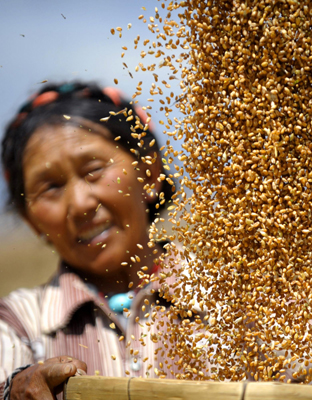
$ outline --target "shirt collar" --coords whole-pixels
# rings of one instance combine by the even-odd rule
[[[111,321],[122,330],[119,321],[109,307],[106,300],[98,298],[95,292],[88,287],[85,283],[75,272],[72,268],[61,261],[58,272],[49,283],[45,285],[42,295],[41,329],[43,333],[50,334],[64,328],[68,325],[76,311],[82,306],[88,302],[92,302],[103,311]],[[155,274],[155,280],[140,290],[137,294],[132,308],[135,310],[140,304],[146,296],[150,296],[153,288],[155,293],[161,292],[161,285],[164,281],[163,279],[159,280],[157,276],[161,271],[158,270]],[[169,294],[173,295],[172,285],[174,282],[174,276],[166,279],[166,284],[169,285]]]
[[[83,281],[74,271],[73,269],[62,262],[58,272],[54,277],[44,288],[42,298],[41,328],[44,333],[48,334],[54,332],[59,329],[65,328],[68,324],[77,310],[83,305],[88,302],[92,302],[102,309],[107,316],[113,320],[111,311],[105,301],[100,300],[96,295]]]

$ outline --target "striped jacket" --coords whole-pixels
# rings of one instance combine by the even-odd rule
[[[98,375],[121,377],[126,376],[159,377],[176,378],[194,378],[197,373],[186,376],[182,373],[189,368],[183,362],[182,352],[179,357],[176,350],[185,338],[179,336],[180,319],[169,321],[167,315],[169,303],[159,297],[160,281],[154,281],[137,293],[129,310],[127,327],[125,332],[114,312],[108,306],[106,300],[98,297],[89,288],[73,271],[63,265],[57,275],[45,285],[31,289],[20,289],[0,300],[0,400],[3,398],[3,388],[5,379],[18,367],[61,355],[68,355],[86,362],[89,375],[100,374]],[[205,379],[209,379],[210,367],[207,351],[189,367],[204,373]],[[196,342],[203,329],[199,326],[195,329],[190,327],[189,335]],[[292,378],[293,369],[287,368],[285,381],[290,378],[292,382],[301,382],[304,377]],[[176,285],[173,275],[165,281],[171,289]],[[181,352],[186,349],[182,345]],[[173,336],[172,330],[177,331]],[[294,369],[298,370],[300,364]]]
[[[95,374],[118,377],[129,376],[155,377],[159,376],[173,378],[181,367],[176,357],[166,359],[166,355],[175,342],[166,333],[166,312],[169,303],[159,297],[159,282],[155,281],[139,291],[135,297],[129,311],[126,332],[121,326],[119,320],[109,307],[106,301],[96,296],[83,281],[71,270],[62,265],[59,272],[48,284],[32,289],[18,289],[0,301],[0,382],[3,382],[14,369],[20,366],[61,355],[68,355],[86,362],[89,376]],[[155,324],[155,313],[158,314]],[[0,385],[0,400],[2,395]]]

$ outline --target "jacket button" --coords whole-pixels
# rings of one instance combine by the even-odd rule
[[[141,360],[136,358],[134,358],[131,360],[131,364],[130,368],[134,371],[136,372],[140,370],[141,368]]]

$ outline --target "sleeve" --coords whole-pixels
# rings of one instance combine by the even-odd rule
[[[34,363],[33,356],[31,349],[20,339],[12,328],[4,321],[0,320],[0,400],[4,399],[4,390],[5,382],[15,369]]]
[[[305,362],[297,362],[299,361],[295,362],[289,363],[287,368],[285,368],[285,372],[283,373],[284,377],[285,375],[284,382],[286,382],[290,380],[290,383],[302,384],[306,384],[310,385],[312,384],[311,367],[312,367],[311,363]]]
[[[312,385],[312,363],[302,359],[292,360],[291,356],[287,354],[286,350],[278,350],[275,355],[276,363],[271,365],[272,372],[272,376],[275,376],[275,381],[294,384],[305,384]],[[265,360],[266,358],[265,354],[262,351],[258,350],[258,355],[260,360]],[[258,338],[257,342],[259,350],[264,341]],[[254,377],[252,377],[248,372],[248,377],[250,381],[255,381]]]
[[[2,394],[3,400],[10,400],[10,394],[11,384],[13,379],[17,374],[31,366],[33,364],[27,364],[27,365],[20,367],[14,370],[12,374],[10,375],[9,376],[5,382],[0,385],[1,390],[3,390],[3,396]]]

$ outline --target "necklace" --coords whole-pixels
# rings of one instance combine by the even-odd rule
[[[111,310],[115,311],[117,313],[122,313],[124,308],[130,309],[133,299],[134,295],[139,291],[139,287],[133,291],[131,291],[124,293],[119,293],[111,295],[108,300],[108,304]],[[154,264],[150,272],[151,275],[157,272],[160,268],[159,264]],[[140,280],[139,284],[143,282]]]

